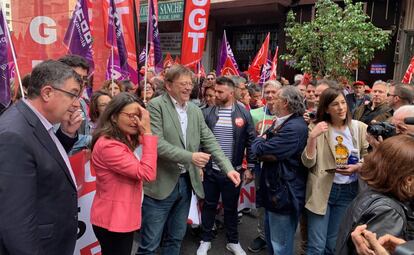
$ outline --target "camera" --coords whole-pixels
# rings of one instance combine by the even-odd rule
[[[396,135],[396,130],[395,126],[387,122],[377,122],[379,123],[374,123],[369,125],[367,128],[367,133],[368,133],[376,138],[378,138],[380,135],[385,141],[385,139],[393,136]]]
[[[309,111],[308,115],[310,119],[315,119],[316,117],[316,112],[314,111],[310,112]]]

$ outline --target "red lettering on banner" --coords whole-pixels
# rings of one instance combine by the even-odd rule
[[[101,255],[101,249],[98,241],[95,242],[85,247],[80,250],[80,255]]]
[[[181,58],[181,63],[189,67],[194,67],[195,64],[199,63],[201,59],[203,54],[206,37],[207,28],[210,6],[210,0],[192,0],[186,2],[185,16],[184,21],[184,26],[182,43]]]
[[[244,187],[241,188],[240,195],[240,199],[239,203],[242,204],[244,203],[244,199],[247,198],[250,203],[255,203],[256,194],[255,193],[255,189],[253,185],[252,187],[251,185],[250,190],[248,190]]]

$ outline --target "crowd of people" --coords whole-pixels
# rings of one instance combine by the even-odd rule
[[[69,55],[56,60],[47,60],[37,65],[23,80],[24,93],[15,95],[13,104],[2,112],[0,121],[0,254],[73,254],[77,231],[77,182],[67,156],[86,149],[91,151],[91,163],[96,173],[96,192],[91,209],[90,223],[100,244],[102,255],[131,255],[135,233],[139,230],[140,241],[136,254],[180,254],[181,244],[185,237],[192,193],[196,193],[201,210],[201,235],[197,255],[208,255],[214,235],[218,204],[221,196],[227,242],[226,249],[236,255],[246,254],[243,246],[256,253],[266,248],[269,254],[294,254],[295,234],[299,226],[302,241],[299,245],[303,254],[390,254],[399,245],[414,239],[412,202],[414,195],[414,168],[410,164],[414,159],[414,90],[412,86],[391,81],[378,81],[369,86],[360,80],[350,84],[327,79],[310,79],[308,75],[297,75],[292,83],[283,78],[267,81],[261,86],[252,82],[246,74],[217,77],[214,71],[197,78],[191,70],[181,65],[168,65],[160,75],[149,69],[144,80],[137,85],[128,80],[108,80],[92,93],[88,62],[80,56]],[[258,236],[248,244],[240,244],[238,228],[238,203],[241,185],[255,181]]]

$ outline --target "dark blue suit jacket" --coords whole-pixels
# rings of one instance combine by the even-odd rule
[[[278,129],[274,130],[273,125],[266,132],[266,139],[259,137],[254,140],[252,147],[252,151],[257,157],[263,161],[263,165],[260,180],[259,188],[257,192],[257,203],[270,211],[282,214],[290,214],[294,213],[299,215],[304,206],[307,176],[307,170],[302,163],[301,159],[301,155],[306,145],[308,134],[307,125],[302,116],[293,114]],[[275,194],[283,196],[278,199],[271,198]]]
[[[73,255],[77,233],[77,192],[67,167],[55,144],[39,119],[24,102],[18,102],[3,113],[0,117],[0,246],[0,254],[11,255]],[[76,140],[66,136],[58,130],[57,135],[66,150],[70,149]]]

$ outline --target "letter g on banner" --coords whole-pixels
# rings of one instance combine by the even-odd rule
[[[57,31],[56,27],[57,25],[55,21],[51,18],[46,16],[38,16],[34,18],[33,18],[31,22],[30,23],[30,28],[29,26],[31,36],[34,41],[39,44],[46,45],[54,43],[57,41]],[[43,28],[42,33],[41,32],[41,28]]]

